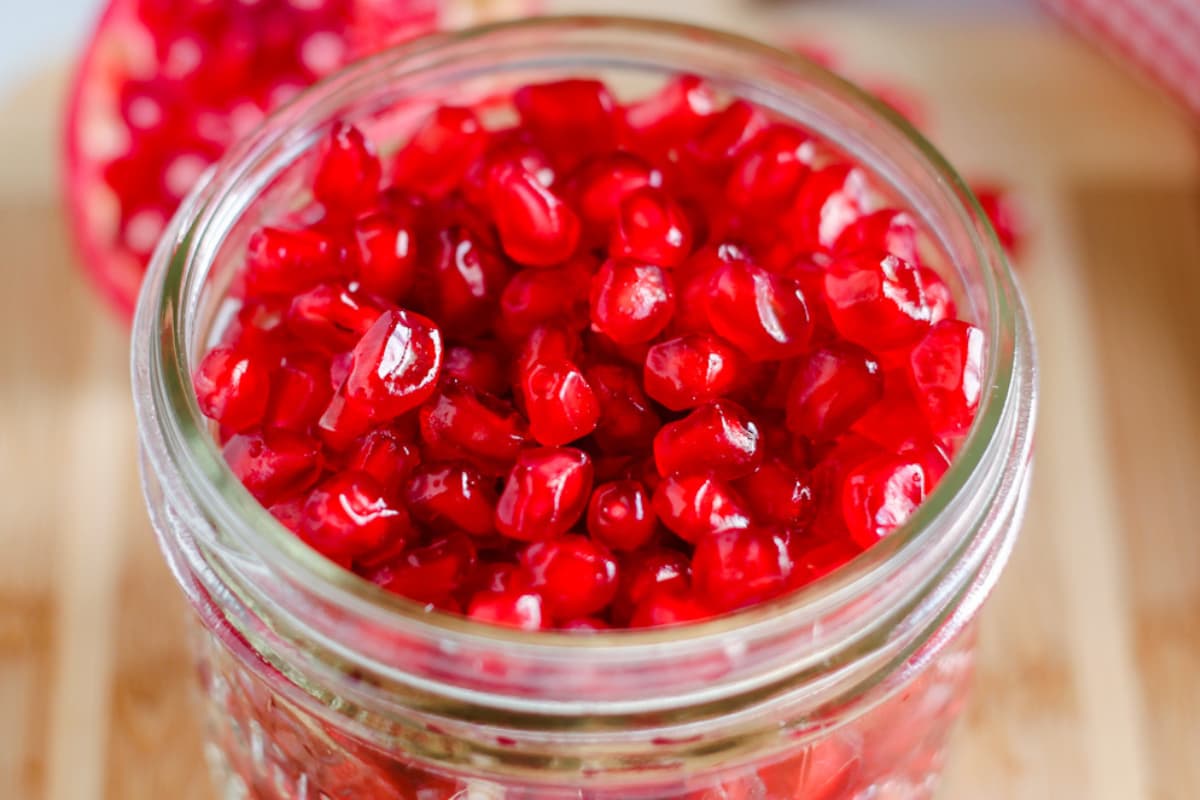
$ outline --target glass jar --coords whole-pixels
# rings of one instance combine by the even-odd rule
[[[211,762],[227,798],[397,798],[408,800],[546,800],[559,798],[821,800],[929,797],[969,681],[976,615],[1007,560],[1022,515],[1031,451],[1035,386],[1034,357],[1028,319],[1008,265],[976,202],[944,160],[903,121],[847,83],[801,58],[734,36],[677,24],[604,18],[564,18],[520,22],[424,39],[361,62],[288,105],[211,172],[181,209],[157,250],[140,302],[134,337],[134,380],[146,497],[161,546],[193,609],[198,667],[208,709]],[[711,621],[675,628],[591,634],[528,633],[482,625],[415,605],[344,571],[307,548],[252,499],[226,467],[192,394],[189,373],[230,312],[226,294],[249,231],[302,205],[304,167],[334,119],[350,119],[386,145],[402,141],[409,124],[439,102],[464,103],[532,81],[590,74],[638,92],[678,71],[693,73],[819,133],[860,163],[931,231],[963,313],[987,332],[986,381],[975,425],[942,482],[909,522],[849,565],[789,596]]]

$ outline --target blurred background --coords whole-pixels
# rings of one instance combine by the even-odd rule
[[[1016,262],[1035,315],[1042,369],[1037,470],[1025,534],[985,616],[978,683],[940,796],[946,800],[1192,800],[1200,796],[1200,394],[1200,125],[1182,98],[1199,92],[1200,28],[1200,3],[1121,0],[1098,4],[1057,0],[639,0],[547,1],[548,9],[649,13],[724,26],[783,43],[803,42],[836,55],[839,69],[868,85],[901,87],[918,102],[928,135],[966,175],[1006,186],[1027,224]],[[126,324],[98,300],[70,249],[60,202],[60,129],[68,70],[102,4],[96,0],[56,0],[41,5],[0,0],[0,276],[0,753],[0,799],[30,800],[211,800],[189,693],[192,673],[179,623],[183,602],[153,543],[138,489],[135,439],[128,387]],[[1156,23],[1178,39],[1177,55],[1153,77],[1133,62],[1166,51],[1148,31]],[[1125,14],[1106,32],[1087,16],[1102,6]]]

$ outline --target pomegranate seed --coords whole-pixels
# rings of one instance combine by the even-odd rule
[[[580,236],[581,224],[575,212],[556,194],[539,182],[535,174],[513,163],[504,163],[492,170],[488,183],[488,206],[495,221],[504,250],[509,257],[523,265],[541,267],[559,264],[567,260],[574,252]]]
[[[354,348],[354,361],[345,383],[345,398],[370,404],[372,417],[376,422],[392,419],[424,403],[435,392],[442,359],[442,342],[440,330],[431,320],[415,313],[397,309],[383,314]]]
[[[674,299],[670,278],[662,268],[655,265],[609,259],[591,279],[590,307],[593,328],[619,344],[628,344],[649,341],[664,329],[670,320],[674,307]]]
[[[480,243],[477,237],[464,226],[447,228],[439,233],[431,280],[433,295],[428,303],[431,312],[446,329],[454,332],[456,339],[464,339],[472,337],[488,328],[495,316],[494,304],[508,278],[508,270],[499,255]]]
[[[869,547],[905,522],[925,498],[931,487],[924,467],[916,453],[911,453],[907,456],[886,454],[870,458],[848,472],[844,479],[841,494],[841,505],[847,529],[854,541],[862,547]]]
[[[581,353],[580,338],[558,325],[548,324],[538,326],[526,337],[516,360],[518,388],[522,377],[522,373],[527,373],[531,367],[539,363],[552,363],[562,361],[571,361]]]
[[[342,451],[352,446],[355,441],[369,431],[373,423],[373,410],[369,402],[347,398],[342,390],[345,382],[333,396],[317,423],[317,433],[328,447],[336,451]]]
[[[393,301],[401,301],[409,296],[415,284],[419,259],[416,245],[417,231],[413,212],[408,208],[376,213],[358,219],[354,226],[354,239],[359,279],[364,290]]]
[[[509,280],[500,297],[500,323],[507,337],[525,337],[537,326],[549,323],[558,324],[573,330],[582,330],[588,323],[588,286],[592,277],[588,268],[581,261],[573,261],[561,267],[519,271]]]
[[[581,450],[563,447],[531,448],[522,451],[508,478],[495,510],[494,519],[496,528],[505,536],[522,541],[535,541],[555,538],[570,529],[583,514],[591,489],[593,468],[589,457]]]
[[[654,149],[666,149],[679,140],[686,140],[699,131],[716,107],[715,93],[704,80],[694,75],[682,74],[669,79],[658,93],[628,105],[625,109],[624,119],[627,142],[636,148],[649,145]]]
[[[476,561],[476,549],[470,538],[460,533],[453,532],[444,536],[436,538],[426,546],[411,550],[398,559],[376,570],[371,577],[372,581],[383,588],[422,603],[436,603],[450,597],[458,587],[460,578],[472,569]]]
[[[610,453],[632,452],[649,446],[662,422],[642,390],[637,374],[630,369],[619,365],[596,364],[587,368],[585,374],[598,402],[600,415],[593,435],[600,450]]]
[[[805,179],[782,222],[781,230],[785,232],[795,248],[802,251],[813,251],[832,248],[845,229],[862,215],[866,205],[866,178],[861,169],[847,164],[835,164],[815,171]]]
[[[411,533],[411,524],[404,509],[389,504],[381,487],[372,477],[363,473],[342,472],[327,480],[312,491],[304,504],[300,535],[319,552],[334,557],[357,557],[384,546],[395,540],[408,538]]]
[[[611,149],[615,134],[614,101],[607,87],[599,81],[587,79],[568,79],[555,82],[522,86],[513,95],[513,104],[520,115],[524,126],[538,143],[561,158],[570,156],[572,162],[583,156],[583,150]]]
[[[620,566],[618,590],[613,603],[613,614],[617,620],[628,621],[642,602],[653,593],[660,589],[676,593],[686,592],[690,587],[691,569],[690,558],[679,551],[662,548],[648,548],[626,554]]]
[[[582,372],[572,362],[561,360],[531,364],[524,370],[520,380],[521,391],[533,438],[543,445],[552,446],[562,445],[580,438],[594,430],[599,420],[600,410],[596,397]]]
[[[744,100],[735,100],[729,106],[707,119],[698,134],[687,142],[687,152],[701,164],[712,165],[728,162],[740,153],[762,131],[767,127],[768,122],[763,112]]]
[[[763,456],[763,448],[758,425],[745,408],[729,400],[720,400],[698,407],[681,420],[664,425],[654,439],[654,453],[659,474],[670,475],[680,472],[709,472],[726,479],[733,479],[747,475],[756,469]]]
[[[883,379],[878,364],[868,352],[852,345],[840,344],[825,347],[815,351],[801,361],[790,386],[787,399],[787,427],[794,432],[819,441],[841,434],[883,396]]]
[[[323,465],[320,445],[310,438],[299,434],[281,430],[233,435],[223,446],[223,456],[233,473],[252,495],[264,505],[269,505],[285,497],[305,490],[319,478]]]
[[[488,134],[473,111],[463,108],[443,106],[435,110],[394,158],[392,169],[392,179],[395,186],[436,199],[446,196],[461,182],[470,167],[482,153],[487,144]]]
[[[944,441],[965,434],[974,419],[981,393],[984,338],[981,329],[959,320],[947,319],[933,326],[926,335],[914,348],[910,357],[910,377],[932,431]]]
[[[332,391],[328,377],[328,365],[319,358],[294,354],[286,357],[272,377],[270,397],[264,419],[264,427],[284,429],[300,432],[306,431],[319,418],[331,399]]]
[[[707,474],[679,475],[674,474],[664,478],[654,492],[652,506],[662,524],[687,542],[694,544],[718,530],[748,527],[751,523],[749,511],[744,501],[729,483],[715,476]]]
[[[527,423],[508,403],[448,378],[431,400],[420,409],[421,436],[428,445],[438,448],[439,457],[464,458],[486,474],[504,474],[515,462],[519,452],[529,441]]]
[[[882,251],[914,264],[920,263],[917,245],[917,230],[915,222],[908,213],[895,209],[883,209],[859,218],[845,228],[837,239],[834,249],[837,253],[849,254],[863,250]]]
[[[600,485],[593,492],[587,513],[587,529],[592,538],[614,550],[625,552],[637,550],[647,544],[653,537],[656,529],[656,518],[650,504],[650,499],[643,485],[636,480],[619,480]]]
[[[358,129],[343,122],[339,122],[334,125],[313,177],[313,194],[330,212],[352,215],[371,206],[377,198],[382,168],[373,146]]]
[[[640,158],[623,151],[597,156],[583,163],[569,180],[569,193],[590,239],[600,243],[607,243],[610,229],[617,218],[621,203],[632,192],[647,187],[659,187],[662,183],[662,174]]]
[[[844,338],[873,350],[887,350],[910,344],[921,337],[930,327],[931,311],[927,304],[917,269],[909,262],[895,256],[874,251],[863,251],[834,260],[825,276],[826,303],[834,326]]]
[[[919,272],[919,281],[922,286],[926,304],[930,310],[930,322],[935,325],[943,320],[957,318],[957,306],[950,288],[937,272],[927,267],[920,267]]]
[[[313,229],[294,230],[266,227],[257,231],[251,236],[243,274],[248,295],[294,294],[319,283],[340,277],[344,269],[344,252],[330,235]]]
[[[693,240],[690,222],[681,207],[661,189],[648,186],[630,192],[620,201],[610,244],[610,252],[630,260],[672,268],[683,262],[690,254]]]
[[[444,464],[433,463],[416,466],[405,485],[403,492],[407,506],[414,517],[421,522],[437,529],[456,528],[478,536],[492,534],[495,497],[489,482],[476,470],[468,465],[457,463]]]
[[[477,621],[498,625],[533,631],[543,628],[546,622],[542,599],[537,593],[508,591],[506,592],[480,592],[472,598],[467,610],[467,616]]]
[[[617,589],[617,562],[605,546],[586,537],[577,535],[567,535],[551,541],[541,541],[530,544],[519,555],[520,562],[531,579],[531,588],[543,597],[545,608],[554,620],[564,620],[598,613],[606,608],[613,599]]]
[[[193,384],[200,409],[206,416],[235,431],[248,429],[261,421],[267,410],[271,387],[269,368],[258,358],[230,347],[216,347],[208,352],[200,362],[193,376]]]
[[[463,384],[494,395],[502,395],[508,390],[509,384],[507,369],[500,356],[495,351],[478,347],[471,347],[456,345],[447,348],[444,355],[443,366],[444,374],[457,380]]]
[[[712,329],[707,311],[707,304],[712,276],[726,264],[747,262],[748,258],[739,246],[728,243],[703,247],[675,271],[679,299],[676,306],[676,312],[671,328],[676,333],[711,333]]]
[[[793,566],[783,538],[769,529],[750,527],[719,530],[699,540],[693,558],[693,579],[698,595],[704,598],[707,605],[717,611],[732,611],[775,597],[785,589]]]
[[[763,130],[741,153],[736,160],[726,185],[725,195],[735,207],[760,214],[766,211],[776,210],[792,197],[810,170],[814,155],[814,142],[807,134],[791,125],[775,123]]]
[[[794,357],[805,352],[811,335],[812,323],[803,293],[796,282],[748,263],[728,263],[717,270],[710,276],[707,309],[709,321],[716,333],[739,348],[753,360],[774,360]]]
[[[741,355],[737,350],[716,337],[704,334],[693,333],[659,343],[652,347],[646,356],[643,381],[646,394],[671,410],[680,411],[698,406],[730,393],[735,387],[741,371]]]
[[[860,554],[861,550],[852,542],[841,538],[836,539],[811,541],[806,547],[790,547],[794,566],[792,577],[792,585],[798,588],[831,573],[838,568],[848,563]]]
[[[713,616],[713,612],[696,596],[689,591],[673,591],[665,588],[652,590],[638,605],[630,620],[630,627],[636,628],[669,626],[694,622]]]
[[[775,458],[765,462],[749,475],[736,482],[735,486],[745,499],[756,520],[762,523],[781,525],[789,529],[803,528],[811,521],[815,511],[812,483],[807,476],[781,459]]]
[[[517,565],[512,563],[480,561],[460,587],[472,593],[481,592],[511,592],[522,593],[530,590],[529,576]]]
[[[361,292],[343,285],[321,284],[294,297],[285,317],[289,332],[310,347],[327,351],[331,354],[352,349],[386,310],[384,304]]]
[[[914,390],[907,364],[901,364],[889,370],[884,370],[882,397],[854,422],[851,427],[852,431],[875,442],[887,450],[896,450],[915,436],[928,437],[933,436]]]
[[[393,428],[378,428],[365,435],[351,454],[347,462],[348,469],[370,475],[375,480],[388,497],[396,495],[408,477],[420,462],[421,458],[418,448]]]

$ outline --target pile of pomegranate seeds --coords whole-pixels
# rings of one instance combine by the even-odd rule
[[[241,311],[194,372],[199,407],[216,422],[226,459],[241,481],[280,521],[321,553],[392,592],[496,624],[577,631],[684,623],[754,605],[805,585],[842,565],[902,524],[933,489],[973,419],[982,389],[983,332],[957,317],[951,289],[923,259],[919,223],[872,192],[867,174],[807,132],[738,99],[724,105],[701,79],[680,75],[651,96],[623,105],[597,80],[570,80],[524,87],[511,97],[519,122],[497,129],[472,108],[440,107],[386,160],[356,128],[334,125],[310,180],[321,219],[305,227],[264,227],[252,236],[237,290]]]

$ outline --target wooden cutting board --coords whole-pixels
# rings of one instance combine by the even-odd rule
[[[1026,23],[963,25],[756,6],[754,14],[717,0],[662,5],[669,12],[759,32],[790,28],[839,45],[859,73],[918,87],[929,100],[935,139],[966,173],[1005,176],[1015,185],[1036,228],[1022,267],[1040,338],[1042,381],[1036,478],[1025,534],[986,615],[977,688],[940,795],[945,800],[1192,800],[1200,796],[1200,275],[1200,177],[1195,129],[1160,97],[1065,35]],[[18,800],[211,800],[189,694],[191,671],[181,634],[182,601],[155,548],[138,491],[125,329],[94,301],[76,271],[56,199],[56,126],[64,81],[54,73],[0,100],[0,277],[0,797]]]

